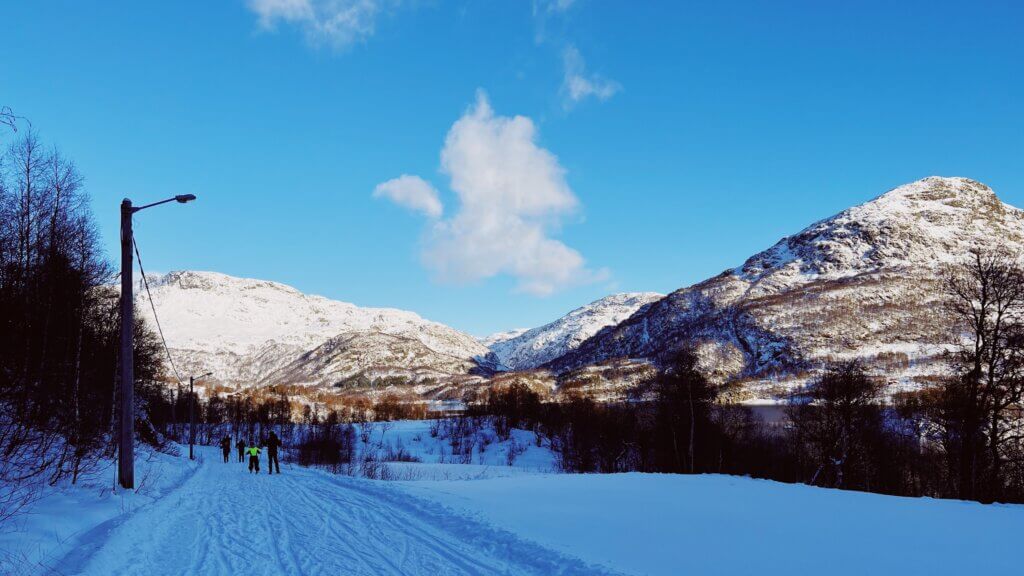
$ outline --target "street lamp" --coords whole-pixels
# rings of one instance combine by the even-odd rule
[[[189,437],[189,456],[190,460],[194,460],[194,426],[195,422],[194,413],[194,382],[205,377],[213,375],[211,371],[199,376],[190,376],[190,386],[189,409],[190,420]]]
[[[121,204],[121,316],[120,395],[121,407],[119,425],[118,474],[120,486],[127,489],[134,489],[134,393],[133,338],[134,323],[133,272],[132,250],[133,244],[132,215],[143,209],[173,201],[183,204],[196,199],[195,195],[185,194],[139,207],[133,207],[130,199],[125,198]]]

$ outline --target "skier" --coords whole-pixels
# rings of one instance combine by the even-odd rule
[[[259,473],[259,455],[261,450],[255,442],[245,450],[249,456],[249,461],[248,468],[250,472]]]
[[[244,457],[246,445],[244,441],[240,437],[236,445],[238,457],[238,462],[240,463],[244,462]]]
[[[273,474],[275,465],[276,465],[277,473],[280,474],[280,467],[278,457],[278,448],[280,447],[281,443],[275,432],[271,431],[268,439],[266,443],[268,458],[268,474]]]
[[[223,454],[223,461],[228,464],[230,455],[231,445],[230,436],[225,436],[221,442],[221,446]]]

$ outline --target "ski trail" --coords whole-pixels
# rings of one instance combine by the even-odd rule
[[[281,475],[250,475],[241,463],[222,463],[213,450],[202,450],[206,461],[178,489],[117,524],[92,554],[64,565],[61,573],[88,576],[213,574],[217,575],[307,575],[331,574],[396,576],[602,574],[607,572],[515,537],[380,483],[332,476],[319,471],[290,467]]]

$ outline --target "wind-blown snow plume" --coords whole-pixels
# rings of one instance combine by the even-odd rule
[[[531,294],[545,295],[569,286],[598,280],[606,276],[606,272],[588,270],[580,252],[549,236],[563,217],[577,210],[579,203],[565,179],[565,170],[551,152],[537,145],[535,124],[527,117],[497,117],[482,90],[474,106],[451,127],[441,154],[441,170],[450,177],[450,187],[459,200],[459,207],[453,217],[435,222],[429,230],[423,256],[424,263],[443,282],[466,283],[508,273],[518,280],[518,289]],[[393,188],[394,179],[377,187]],[[392,195],[380,193],[404,205]]]

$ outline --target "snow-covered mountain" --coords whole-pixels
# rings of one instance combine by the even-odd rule
[[[306,352],[267,376],[266,381],[283,384],[314,384],[339,388],[348,388],[364,386],[374,382],[387,383],[397,378],[403,382],[437,381],[455,375],[471,374],[479,365],[471,358],[446,354],[434,350],[415,338],[374,331],[352,331],[337,335],[314,349]]]
[[[414,313],[395,309],[367,308],[302,293],[292,287],[269,281],[237,278],[214,272],[179,271],[149,278],[152,295],[168,344],[183,377],[212,370],[218,381],[234,385],[253,386],[281,383],[298,384],[334,383],[362,373],[376,373],[403,366],[402,375],[413,377],[420,372],[436,376],[446,374],[466,374],[475,367],[488,364],[489,350],[472,337],[444,325],[424,319]],[[152,322],[152,311],[145,290],[137,289],[137,305],[142,315]]]
[[[756,395],[771,396],[773,381],[792,380],[832,359],[861,357],[879,374],[889,376],[891,384],[914,386],[942,372],[941,353],[952,345],[951,330],[936,308],[941,297],[940,274],[943,266],[965,258],[971,249],[1003,247],[1024,253],[1024,211],[1002,203],[988,186],[965,178],[930,177],[892,190],[873,200],[816,223],[747,260],[742,266],[678,291],[638,311],[622,323],[602,331],[545,367],[560,373],[622,357],[657,362],[673,349],[685,345],[694,347],[707,368],[721,381],[743,379],[752,383]]]
[[[1024,253],[1024,211],[1002,203],[990,188],[969,179],[931,177],[895,189],[871,201],[814,224],[715,277],[665,296],[649,293],[613,295],[573,311],[551,324],[525,331],[515,330],[480,340],[407,311],[372,309],[304,294],[286,285],[207,272],[174,272],[152,280],[153,299],[182,376],[212,370],[221,381],[233,385],[305,384],[342,387],[361,383],[407,381],[423,383],[418,392],[440,393],[447,383],[475,386],[490,369],[548,369],[562,380],[599,388],[622,374],[643,374],[642,364],[658,363],[680,345],[694,347],[706,368],[718,381],[742,381],[755,397],[772,397],[830,360],[859,357],[896,385],[914,386],[942,373],[941,354],[953,345],[949,325],[936,310],[941,297],[940,274],[942,267],[966,257],[971,249],[1004,247]],[[139,289],[139,308],[143,316],[151,316],[145,292]]]
[[[554,322],[529,330],[519,330],[495,334],[483,340],[495,355],[503,368],[511,370],[523,370],[535,368],[569,352],[603,328],[617,324],[629,317],[641,307],[665,296],[650,292],[637,293],[625,293],[611,295],[574,310]]]
[[[480,343],[489,348],[494,345],[514,338],[528,331],[530,329],[522,328],[518,328],[510,330],[494,333],[482,338],[478,339]]]

